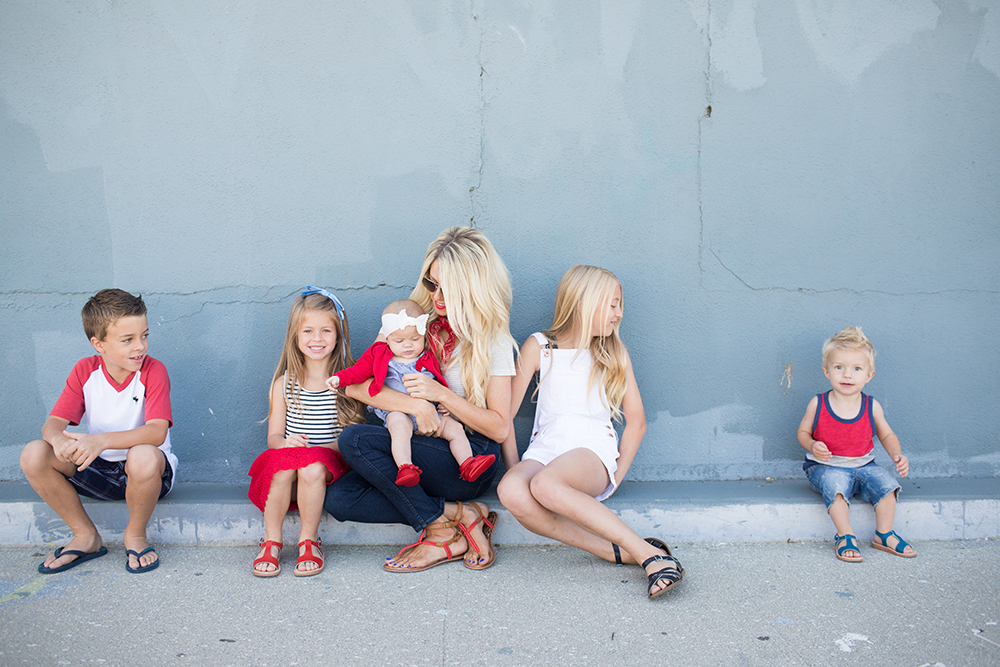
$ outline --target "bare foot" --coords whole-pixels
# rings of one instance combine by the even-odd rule
[[[458,528],[448,519],[444,515],[428,525],[421,537],[420,543],[404,550],[398,556],[386,558],[386,566],[392,570],[403,569],[418,571],[432,566],[438,563],[456,559],[469,550],[467,541]]]
[[[96,532],[91,535],[74,536],[63,548],[63,551],[80,551],[87,554],[97,552],[103,544],[102,539],[99,533]],[[63,566],[78,558],[78,556],[72,555],[63,555],[57,558],[51,553],[46,559],[44,563],[44,567],[54,569]]]
[[[253,569],[258,572],[272,572],[278,569],[276,565],[268,562],[255,562]],[[269,545],[270,551],[270,555],[276,560],[280,559],[281,548],[276,544]],[[265,548],[262,547],[255,561],[265,556]],[[280,543],[280,540],[273,541]]]
[[[128,568],[133,569],[147,566],[158,560],[158,556],[154,551],[150,551],[137,558],[132,554],[128,554]],[[126,550],[132,550],[139,554],[150,546],[145,535],[141,536],[124,536],[124,543]]]

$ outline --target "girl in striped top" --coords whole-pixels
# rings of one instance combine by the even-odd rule
[[[324,569],[324,558],[318,533],[326,487],[348,470],[337,448],[337,439],[343,426],[363,421],[361,407],[358,402],[330,391],[324,382],[332,373],[353,364],[346,313],[338,298],[324,289],[309,287],[293,301],[283,350],[272,382],[268,420],[267,448],[254,462],[249,471],[251,479],[249,498],[264,513],[265,535],[260,544],[260,552],[253,562],[252,573],[260,578],[279,575],[283,520],[289,509],[300,511],[299,551],[294,576],[313,576]]]

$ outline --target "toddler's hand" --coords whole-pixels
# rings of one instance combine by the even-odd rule
[[[831,459],[831,454],[827,446],[822,441],[814,441],[811,451],[816,458],[821,461],[827,461]]]
[[[336,391],[339,387],[339,378],[336,376],[332,376],[326,380],[326,384],[331,391]]]
[[[442,405],[438,403],[437,407],[437,411],[441,418],[450,417],[450,411]]]
[[[901,454],[893,455],[892,459],[895,463],[896,469],[899,475],[904,478],[908,476],[908,461],[907,457]]]

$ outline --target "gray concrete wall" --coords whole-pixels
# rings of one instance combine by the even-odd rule
[[[175,442],[183,480],[239,482],[264,444],[267,384],[276,362],[291,296],[305,283],[336,289],[349,308],[357,353],[373,338],[383,304],[410,291],[426,246],[443,227],[473,222],[491,237],[514,275],[513,333],[520,339],[549,323],[557,278],[574,262],[595,263],[614,270],[624,282],[626,316],[621,330],[634,358],[650,426],[631,475],[638,480],[796,477],[801,453],[793,434],[809,397],[828,387],[818,366],[821,341],[848,323],[862,324],[880,351],[871,389],[900,437],[915,477],[1000,475],[997,432],[1000,224],[1000,6],[993,2],[640,1],[187,3],[7,0],[0,7],[0,480],[21,479],[17,453],[38,431],[75,359],[91,353],[77,315],[89,294],[109,285],[144,294],[150,309],[151,350],[172,373]]]

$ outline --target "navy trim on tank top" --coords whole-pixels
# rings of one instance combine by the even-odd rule
[[[817,395],[818,402],[822,404],[828,414],[836,421],[842,423],[849,424],[857,422],[864,416],[867,411],[873,435],[875,434],[875,425],[873,415],[873,411],[870,409],[872,398],[862,392],[862,397],[861,408],[859,412],[854,418],[846,419],[839,417],[832,409],[829,402],[829,395],[833,390],[828,391]],[[817,429],[820,412],[820,406],[818,403],[813,423],[813,432]]]

